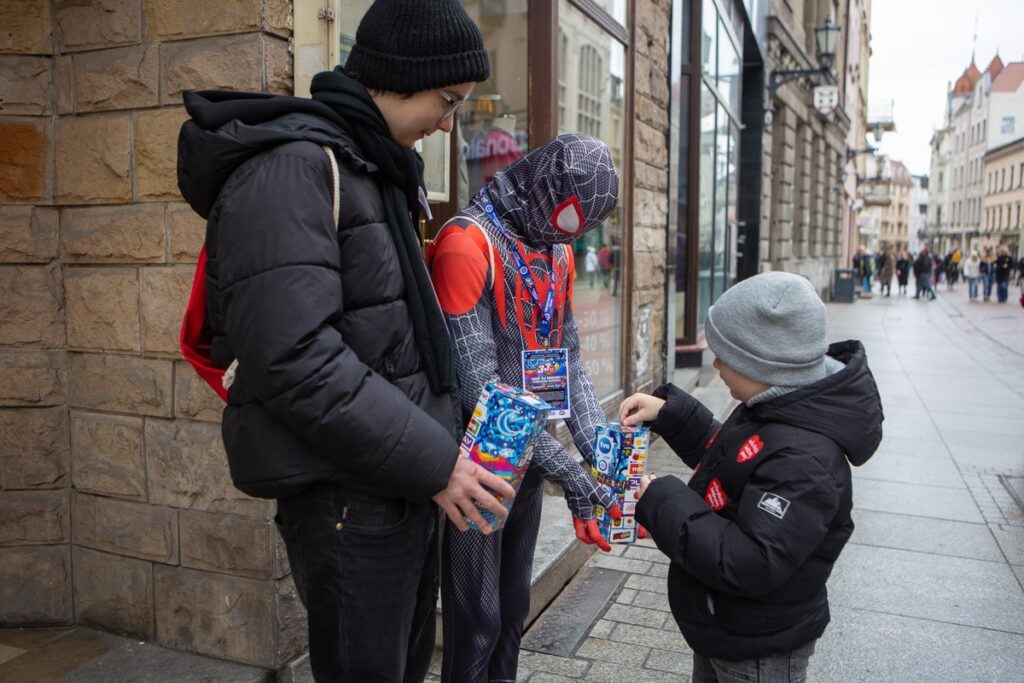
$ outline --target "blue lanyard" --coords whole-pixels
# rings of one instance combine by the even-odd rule
[[[520,253],[517,240],[504,225],[497,213],[485,187],[478,195],[482,206],[488,218],[492,223],[512,244],[512,254],[516,261],[517,269],[524,286],[529,293],[533,301],[540,311],[540,320],[538,328],[539,340],[544,346],[548,347],[554,308],[556,277],[553,250],[549,252],[549,259],[551,267],[551,281],[547,291],[544,304],[542,306],[535,282],[529,267]]]

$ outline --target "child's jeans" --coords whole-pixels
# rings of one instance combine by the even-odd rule
[[[790,652],[761,658],[736,661],[704,658],[694,652],[693,659],[692,683],[803,683],[806,679],[806,673],[810,656],[814,653],[816,641],[812,641]]]

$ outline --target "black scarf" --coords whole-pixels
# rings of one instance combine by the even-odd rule
[[[322,72],[314,76],[311,85],[312,98],[330,107],[341,119],[340,124],[357,143],[367,159],[378,167],[382,175],[380,186],[388,224],[401,268],[416,341],[431,389],[436,394],[453,390],[456,385],[455,366],[450,338],[420,251],[420,245],[416,228],[420,214],[419,192],[422,182],[422,160],[413,149],[400,147],[392,138],[387,124],[365,87],[342,73],[339,66],[335,71]]]

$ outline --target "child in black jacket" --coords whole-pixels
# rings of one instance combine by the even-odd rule
[[[825,581],[853,529],[850,463],[861,466],[874,452],[881,439],[882,410],[880,398],[860,341],[826,344],[826,309],[807,279],[787,273],[769,271],[729,288],[709,311],[705,332],[718,371],[739,405],[722,425],[703,404],[670,384],[659,388],[653,396],[638,393],[623,401],[618,414],[624,425],[646,421],[695,472],[688,485],[673,477],[643,479],[636,516],[671,562],[667,588],[672,612],[683,635],[694,651],[693,681],[738,680],[780,681],[803,680],[810,655],[830,619]]]

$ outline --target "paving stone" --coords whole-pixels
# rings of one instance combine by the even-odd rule
[[[622,589],[616,597],[615,602],[628,605],[632,604],[637,593],[638,592],[632,589]]]
[[[637,574],[644,574],[650,569],[651,563],[646,561],[634,560],[618,557],[611,557],[598,555],[592,561],[592,566],[630,573]]]
[[[628,578],[624,587],[642,591],[648,591],[656,593],[665,594],[667,590],[667,585],[665,579],[654,577],[637,575],[633,575]]]
[[[534,672],[543,672],[578,678],[583,675],[588,666],[588,662],[563,657],[534,652],[524,651],[520,653],[519,664]]]
[[[1002,561],[1002,555],[986,524],[953,521],[886,512],[857,509],[854,513],[855,530],[849,542],[856,544],[900,549],[992,561]]]
[[[883,481],[862,479],[856,483],[854,497],[856,508],[884,512],[901,513],[911,510],[917,515],[949,520],[971,522],[980,522],[984,521],[969,490],[956,488],[924,486]]]
[[[685,646],[685,642],[678,631],[672,632],[657,628],[652,628],[631,624],[619,623],[614,630],[609,639],[614,641],[668,650],[677,650]]]
[[[638,663],[634,664],[630,662],[611,663],[607,662],[594,662],[587,672],[585,680],[606,683],[621,683],[625,681],[644,681],[644,683],[679,683],[678,675],[647,669],[642,669]]]
[[[648,575],[664,579],[667,578],[669,571],[669,565],[658,563],[656,564],[652,564],[648,572]]]
[[[663,584],[661,592],[638,591],[635,596],[632,602],[633,606],[649,609],[660,610],[664,612],[669,612],[669,605],[667,593],[667,587]]]
[[[849,544],[834,568],[829,584],[830,603],[837,606],[857,608],[1024,634],[1024,596],[1008,564]]]
[[[589,633],[589,637],[604,639],[608,638],[616,626],[616,623],[605,619],[601,619],[594,624]]]
[[[610,662],[621,663],[625,661],[641,663],[650,651],[650,648],[638,645],[626,644],[592,637],[585,640],[580,646],[576,653],[576,657],[580,658]]]
[[[667,614],[663,611],[652,610],[639,607],[618,604],[614,604],[609,607],[603,618],[622,623],[633,624],[655,628],[661,628],[664,624]]]
[[[991,525],[991,533],[995,538],[1010,564],[1019,565],[1024,565],[1024,530],[1020,526],[1012,525]]]
[[[220,683],[270,683],[275,680],[272,672],[265,669],[158,647],[150,643],[122,640],[118,646],[109,649],[61,679],[61,683],[109,683],[113,681],[137,681],[141,683],[179,683],[185,681],[205,681]]]
[[[916,484],[957,488],[963,486],[963,479],[953,457],[941,458],[930,456],[911,455],[890,450],[883,440],[883,444],[872,458],[864,466],[853,468],[854,484],[854,497],[856,501],[858,489],[857,482],[861,479],[869,479]]]
[[[627,549],[624,556],[628,559],[633,559],[658,563],[669,564],[669,558],[657,548],[645,547],[634,545]]]
[[[653,649],[644,663],[644,668],[679,674],[688,675],[692,672],[693,662],[692,653],[687,650],[686,652],[670,651],[657,649]]]
[[[958,624],[834,606],[832,610],[832,620],[809,663],[808,681],[933,681],[982,682],[1020,680],[1021,654],[1024,650],[1024,636],[986,628],[973,628]]]

